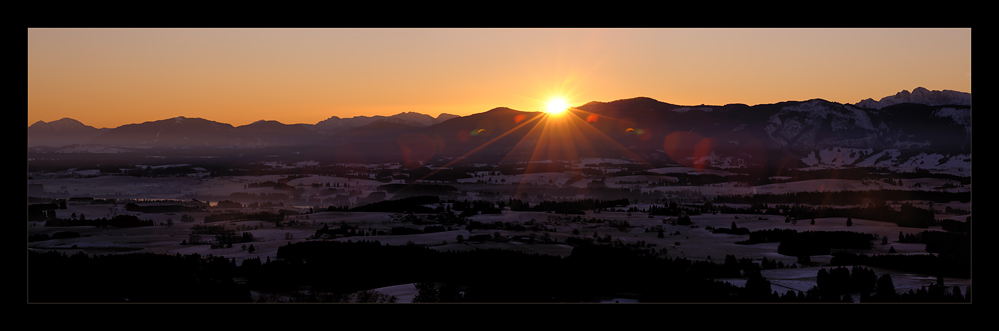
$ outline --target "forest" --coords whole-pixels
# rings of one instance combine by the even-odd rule
[[[346,298],[352,293],[395,284],[415,283],[420,291],[414,302],[550,303],[595,302],[601,298],[628,296],[644,302],[855,302],[848,293],[859,292],[858,302],[970,302],[970,288],[947,290],[932,287],[905,293],[896,293],[889,274],[877,278],[861,265],[885,265],[879,258],[837,253],[835,265],[853,265],[852,272],[844,268],[819,269],[817,286],[808,291],[771,292],[770,282],[759,273],[763,268],[786,267],[727,256],[722,263],[659,257],[644,250],[608,245],[578,245],[567,258],[494,249],[457,252],[436,251],[419,245],[383,245],[376,241],[307,241],[284,245],[277,250],[277,260],[246,259],[240,265],[224,257],[138,253],[107,255],[66,254],[57,252],[29,252],[28,289],[30,302],[251,302],[250,292],[285,293],[298,302],[333,302],[331,298]],[[715,278],[747,277],[747,284],[741,288]]]

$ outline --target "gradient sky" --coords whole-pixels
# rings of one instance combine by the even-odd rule
[[[971,92],[971,28],[789,28],[654,28],[565,29],[545,28],[422,29],[190,28],[29,28],[28,33],[28,124],[70,117],[100,129],[185,115],[242,126],[258,120],[313,124],[331,117],[387,115],[413,111],[436,116],[441,113],[468,115],[503,106],[526,111],[542,111],[548,98],[561,94],[575,107],[590,101],[610,101],[642,96],[680,105],[744,103],[751,105],[818,98],[850,104],[866,98],[879,98],[919,87]]]

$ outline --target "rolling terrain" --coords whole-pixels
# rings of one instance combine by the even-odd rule
[[[971,152],[970,93],[917,90],[847,105],[818,99],[762,105],[678,106],[645,97],[583,104],[560,118],[501,107],[467,116],[404,114],[387,117],[343,119],[334,117],[316,124],[286,124],[264,120],[240,127],[198,118],[174,118],[97,130],[69,118],[28,127],[28,202],[29,302],[820,302],[970,302]],[[862,284],[835,286],[844,272],[866,280]]]

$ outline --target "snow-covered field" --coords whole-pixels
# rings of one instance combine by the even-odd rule
[[[628,243],[642,242],[665,252],[666,256],[722,262],[727,255],[758,260],[765,258],[787,264],[796,263],[796,258],[777,254],[777,243],[746,245],[735,244],[746,236],[712,233],[708,228],[728,228],[734,223],[751,231],[788,228],[800,231],[849,231],[875,234],[889,239],[889,245],[875,244],[873,248],[855,253],[880,254],[894,248],[899,254],[924,253],[924,245],[896,243],[899,233],[919,233],[925,229],[906,228],[890,223],[856,219],[848,228],[844,218],[820,218],[813,226],[807,222],[787,223],[780,216],[761,219],[760,215],[697,215],[692,217],[694,226],[665,225],[661,216],[650,218],[644,213],[604,212],[597,214],[588,212],[584,217],[627,221],[633,227],[624,231],[602,224],[555,222],[548,224],[557,231],[548,233],[556,243],[529,243],[515,238],[531,234],[527,232],[483,230],[456,230],[416,235],[348,237],[334,240],[376,240],[388,245],[420,244],[443,250],[498,248],[564,256],[570,254],[573,247],[563,244],[567,236],[586,237],[595,233]],[[155,226],[134,228],[46,227],[40,222],[29,222],[28,235],[73,231],[81,233],[81,238],[56,239],[27,243],[28,249],[101,254],[144,252],[187,255],[195,253],[233,258],[238,262],[248,258],[274,259],[278,247],[294,242],[306,240],[325,224],[333,225],[345,223],[360,227],[387,230],[404,224],[393,221],[395,215],[387,213],[320,212],[287,216],[286,220],[297,224],[278,228],[272,223],[249,221],[212,223],[231,229],[253,233],[254,253],[240,247],[212,249],[207,245],[181,245],[191,234],[193,226],[201,224],[207,212],[189,213],[196,222],[180,222],[180,213],[142,213],[126,211],[124,204],[77,204],[70,202],[65,209],[56,210],[56,217],[67,218],[83,215],[88,219],[130,214],[153,221]],[[274,188],[250,188],[249,184],[281,180],[281,175],[207,178],[180,177],[170,178],[137,178],[122,176],[101,176],[85,178],[32,178],[28,184],[41,184],[40,196],[111,198],[118,199],[197,199],[214,203],[235,193],[275,193]],[[643,190],[695,190],[706,196],[722,194],[784,193],[798,191],[828,191],[888,188],[897,189],[912,188],[915,184],[936,188],[954,182],[941,179],[904,179],[899,187],[882,182],[865,182],[853,180],[823,179],[748,187],[727,183],[706,186],[643,188]],[[384,182],[324,176],[310,176],[288,180],[287,185],[317,192],[328,184],[356,191],[352,197],[366,197]],[[771,282],[775,291],[783,293],[790,289],[801,291],[813,287],[818,266],[792,269],[767,270],[764,274]],[[572,173],[540,173],[521,176],[482,176],[474,179],[538,184],[567,185]],[[505,212],[501,214],[472,216],[478,222],[548,222],[552,214],[541,212]],[[875,269],[877,273],[891,273],[897,289],[902,292],[935,282],[935,277]],[[399,302],[410,302],[417,292],[413,284],[398,284],[376,289],[380,292],[396,296]],[[496,232],[510,240],[506,242],[458,242],[456,238]],[[702,170],[676,167],[652,169],[665,177],[678,172],[697,172]],[[937,204],[936,209],[941,211],[945,205],[970,211],[970,203]],[[607,186],[617,187],[616,181],[637,181],[641,176],[617,177]],[[966,287],[971,280],[946,279],[945,284]],[[658,226],[664,227],[665,238],[657,238],[657,231],[644,231]],[[829,256],[813,256],[812,261],[818,263],[828,262]],[[305,212],[310,206],[289,206],[281,207]],[[745,280],[731,279],[732,284],[741,285]],[[970,190],[969,186],[954,189]]]

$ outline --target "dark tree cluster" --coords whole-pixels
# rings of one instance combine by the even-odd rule
[[[875,239],[874,235],[868,234],[845,231],[807,231],[804,232],[785,235],[778,246],[778,253],[790,256],[798,256],[827,255],[831,253],[831,249],[870,249],[871,243]]]
[[[227,230],[220,233],[216,234],[215,239],[217,245],[223,245],[226,247],[232,247],[233,244],[245,243],[252,242],[254,239],[252,233],[248,232],[243,232],[238,236],[235,231],[231,230]]]
[[[453,186],[449,185],[421,184],[384,184],[377,187],[377,191],[384,191],[397,196],[400,194],[404,194],[411,196],[427,195],[432,196],[444,196],[456,192],[457,188]]]
[[[204,258],[197,254],[185,256],[144,253],[101,255],[89,256],[83,253],[68,256],[63,253],[30,251],[28,258],[28,301],[37,303],[54,302],[86,303],[131,302],[249,302],[250,296],[246,288],[234,283],[233,278],[239,274],[233,261],[223,257]]]
[[[285,219],[285,215],[281,213],[274,213],[263,211],[261,212],[253,212],[249,213],[237,212],[213,213],[205,216],[204,223],[222,222],[231,221],[260,221],[278,223]]]
[[[286,267],[300,271],[296,279],[281,278],[280,284],[308,285],[330,289],[336,287],[369,288],[404,282],[423,283],[422,300],[437,302],[588,302],[620,293],[632,293],[649,302],[723,302],[747,299],[739,288],[726,283],[713,281],[714,277],[732,276],[716,264],[702,261],[694,262],[683,259],[670,260],[639,256],[629,249],[607,246],[577,246],[567,258],[492,249],[463,252],[440,252],[417,246],[383,246],[376,243],[302,242],[279,248],[279,255]],[[458,296],[451,294],[441,296],[429,289],[432,282],[434,289],[459,289],[465,294]],[[344,273],[335,271],[339,265],[350,265],[358,272]],[[531,276],[541,274],[547,277]]]
[[[628,199],[602,200],[589,199],[566,201],[543,201],[532,207],[529,204],[518,199],[511,199],[509,203],[511,211],[542,211],[563,214],[585,214],[585,210],[605,210],[611,208],[623,207],[629,205]]]
[[[62,209],[66,209],[66,203],[64,199],[59,203],[55,202],[49,203],[29,204],[28,209],[28,221],[40,221],[48,219],[56,218],[55,214],[55,210]]]
[[[770,282],[760,272],[768,263],[761,266],[746,258],[738,259],[730,255],[721,263],[673,258],[660,258],[624,247],[605,245],[577,245],[568,257],[561,257],[493,249],[466,251],[439,251],[416,245],[392,246],[371,242],[307,241],[279,247],[276,260],[245,259],[241,265],[224,257],[140,253],[89,256],[82,253],[70,256],[55,252],[28,252],[28,302],[250,302],[250,291],[286,295],[300,302],[391,302],[391,298],[376,298],[362,292],[379,287],[404,283],[418,283],[418,302],[594,302],[600,299],[625,295],[647,302],[834,302],[853,301],[849,293],[861,292],[860,302],[950,302],[970,299],[970,287],[963,295],[958,288],[948,292],[941,282],[911,293],[896,294],[890,276],[886,274],[874,279],[874,273],[863,267],[822,269],[817,276],[818,285],[810,291],[780,295],[772,291]],[[740,288],[714,278],[747,278],[746,286]],[[233,279],[246,279],[246,283],[237,283]]]
[[[796,205],[786,208],[779,208],[786,205],[778,205],[772,208],[763,203],[755,203],[747,208],[737,208],[724,206],[718,207],[719,211],[726,213],[766,214],[773,215],[786,215],[795,220],[800,219],[841,217],[866,219],[894,223],[900,226],[909,227],[925,228],[937,224],[932,211],[916,207],[908,203],[903,203],[898,211],[888,205],[881,205],[862,207],[839,208],[831,207],[817,207],[805,205]]]
[[[717,228],[712,230],[712,233],[723,234],[746,235],[751,233],[749,229],[744,227],[737,227],[736,223],[733,221],[730,228]]]
[[[679,206],[676,202],[672,202],[667,205],[663,206],[659,206],[655,205],[649,207],[648,212],[649,216],[668,216],[691,215],[700,215],[702,211],[702,208],[697,208],[683,207]]]
[[[322,228],[317,230],[313,236],[313,238],[321,238],[325,236],[334,237],[332,238],[341,237],[365,236],[384,235],[384,231],[369,228],[367,229],[360,229],[359,227],[347,224],[342,222],[341,224],[331,229],[328,224],[324,224]]]
[[[842,252],[833,253],[833,258],[830,262],[831,265],[861,265],[886,268],[909,272],[960,278],[971,278],[971,259],[966,259],[930,254],[879,254],[871,255]]]
[[[775,242],[780,242],[787,239],[792,238],[798,233],[797,230],[791,229],[779,229],[775,228],[770,230],[760,230],[749,232],[749,240],[737,242],[739,244],[751,244]]]
[[[916,302],[970,302],[970,286],[963,295],[958,285],[950,289],[942,283],[942,278],[938,278],[937,283],[922,286],[920,290],[912,290],[902,293],[897,293],[890,274],[876,275],[873,270],[860,266],[854,266],[850,269],[840,266],[828,271],[824,268],[819,270],[816,280],[817,285],[807,292],[807,297],[822,302],[855,302],[850,293],[860,293],[857,301],[862,303],[869,302],[895,303]]]
[[[832,269],[828,271],[824,268],[819,270],[817,276],[815,289],[823,300],[839,301],[841,295],[852,293],[861,293],[862,296],[869,296],[875,289],[877,278],[873,270],[859,266],[855,266],[851,269],[841,266]]]
[[[159,213],[182,212],[194,212],[204,210],[197,206],[191,206],[174,204],[166,205],[150,205],[142,206],[135,203],[127,203],[125,207],[126,211],[140,212],[145,213]]]
[[[108,227],[136,227],[153,226],[154,224],[152,220],[142,220],[134,215],[117,215],[109,219],[105,217],[97,219],[87,219],[82,215],[77,219],[50,219],[45,222],[45,226],[57,226],[61,227],[72,226],[85,226]]]
[[[227,200],[222,200],[217,202],[214,208],[220,208],[218,209],[225,208],[243,208],[244,206],[243,204],[235,201]]]
[[[966,202],[970,201],[970,192],[964,192],[894,190],[883,189],[882,190],[846,191],[818,192],[764,193],[746,196],[740,195],[720,195],[714,199],[713,203],[766,204],[773,204],[840,205],[862,205],[868,202],[874,202],[878,204],[888,201],[912,201],[919,200],[943,203],[954,201]]]
[[[448,201],[451,205],[451,210],[460,211],[459,217],[467,217],[478,214],[500,214],[507,203],[502,201],[498,204],[490,201],[478,200],[469,201],[467,200],[457,201],[451,200],[453,201]]]
[[[970,232],[971,226],[971,216],[967,216],[965,221],[960,221],[947,219],[939,220],[938,223],[941,227],[941,229],[950,232]]]
[[[441,202],[439,197],[435,196],[415,196],[401,199],[381,201],[353,208],[349,211],[362,212],[382,212],[405,213],[434,213],[434,209],[424,205],[437,204]]]
[[[499,221],[495,222],[482,222],[470,220],[464,229],[469,231],[480,230],[495,230],[518,231],[549,231],[554,232],[554,228],[547,227],[541,224],[534,222],[524,222],[524,223],[516,221],[506,222]]]
[[[180,176],[197,173],[197,170],[189,166],[174,166],[172,167],[142,167],[130,169],[127,173],[127,175],[137,177],[169,177]],[[109,171],[109,173],[121,173],[120,169],[114,168],[116,169],[101,169],[102,171]],[[117,169],[117,172],[113,171]]]
[[[925,231],[914,234],[905,234],[900,231],[899,235],[898,242],[903,243],[921,243],[926,245],[926,251],[932,253],[936,253],[940,256],[960,260],[965,260],[970,261],[971,255],[971,238],[969,233],[963,232],[933,231]]]

